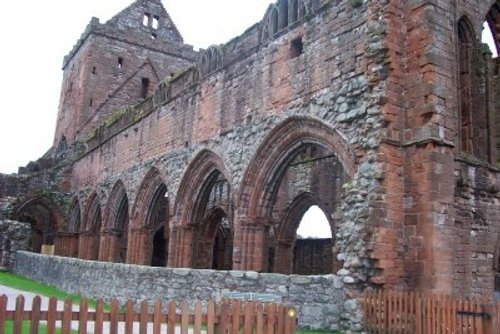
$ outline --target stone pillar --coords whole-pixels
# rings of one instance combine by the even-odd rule
[[[177,263],[179,267],[187,268],[192,267],[193,249],[193,239],[194,227],[191,225],[183,225],[179,230],[180,233],[179,238],[178,261]]]
[[[291,274],[293,269],[293,245],[289,242],[281,241],[279,240],[275,248],[275,268],[271,268],[274,272],[284,274]]]
[[[99,252],[99,260],[107,262],[116,262],[118,258],[119,254],[119,234],[114,231],[105,231],[101,233]]]
[[[240,226],[242,237],[241,255],[242,255],[240,264],[238,270],[249,270],[261,272],[267,271],[268,267],[269,222],[269,220],[265,218],[256,218],[253,223],[248,223]]]
[[[169,267],[177,267],[177,257],[179,241],[178,238],[179,232],[179,228],[177,225],[171,224],[170,228],[169,229],[170,236],[169,237],[168,254],[167,265]]]
[[[127,261],[125,262],[132,264],[149,265],[151,260],[151,249],[152,249],[150,233],[148,229],[142,228],[130,230],[129,235],[127,251]]]

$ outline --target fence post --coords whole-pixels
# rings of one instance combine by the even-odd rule
[[[82,298],[80,302],[79,311],[79,333],[87,333],[88,310],[88,301],[86,298]]]
[[[16,307],[14,315],[13,334],[21,334],[22,332],[23,315],[24,309],[24,296],[20,295],[19,295],[16,300]]]
[[[73,305],[72,301],[70,299],[66,299],[64,303],[64,308],[62,322],[62,328],[61,333],[64,334],[70,334],[71,332],[72,313]]]
[[[40,321],[41,301],[41,297],[36,295],[33,299],[32,304],[31,319],[30,330],[30,334],[33,334],[38,333],[39,321]]]
[[[6,295],[2,295],[1,297],[0,295],[0,334],[4,334],[5,323],[7,315],[6,314],[7,310],[8,298]]]
[[[285,323],[285,334],[293,334],[295,333],[297,316],[297,312],[295,308],[290,306],[287,310],[286,318]]]

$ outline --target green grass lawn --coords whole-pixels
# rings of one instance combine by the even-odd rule
[[[59,300],[64,300],[69,299],[75,304],[79,304],[82,298],[80,295],[72,294],[67,293],[59,290],[51,286],[5,272],[0,272],[0,284],[13,288],[34,293],[37,294],[48,297],[55,297]],[[97,304],[95,300],[88,300],[89,307],[95,308]],[[105,309],[109,311],[109,306],[105,304]]]

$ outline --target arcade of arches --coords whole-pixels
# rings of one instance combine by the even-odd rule
[[[35,214],[37,236],[35,244],[38,252],[42,243],[54,244],[55,230],[59,230],[56,242],[56,254],[84,259],[158,266],[205,268],[221,270],[252,269],[265,272],[309,274],[322,274],[334,272],[340,268],[334,252],[336,223],[334,214],[341,201],[342,185],[350,179],[345,169],[333,150],[333,146],[312,133],[323,130],[313,126],[304,133],[290,132],[296,121],[290,121],[275,130],[260,149],[246,176],[253,192],[249,199],[257,202],[243,203],[235,196],[228,171],[223,162],[215,153],[205,150],[199,153],[188,167],[180,184],[177,196],[174,201],[169,197],[168,180],[158,168],[151,168],[132,197],[123,180],[117,180],[105,201],[94,191],[87,199],[74,197],[68,210],[68,223],[64,230],[44,227],[47,233],[38,233],[51,219],[45,218],[55,210],[39,201],[29,202],[19,209],[24,213],[20,220],[32,221],[30,215]],[[325,215],[332,237],[320,239],[297,239],[297,230],[303,216],[311,206],[317,206]],[[243,208],[259,217],[250,222],[237,219],[235,207]],[[280,145],[275,140],[284,133],[288,134]],[[246,259],[238,250],[245,249],[250,253]],[[307,223],[313,229],[315,221]],[[129,198],[135,198],[134,203],[129,203]]]

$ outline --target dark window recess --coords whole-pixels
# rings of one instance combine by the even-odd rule
[[[96,67],[94,66],[92,70],[92,74],[96,74]]]
[[[299,56],[303,53],[303,45],[302,38],[300,37],[293,40],[292,41],[290,47],[290,54],[291,58],[295,58]]]
[[[123,66],[123,59],[122,57],[118,57],[118,68],[122,68]]]
[[[151,39],[156,39],[157,38],[157,34],[156,33],[152,33],[151,35]]]
[[[148,78],[142,78],[141,96],[142,98],[146,98],[148,95],[148,93],[150,81]]]
[[[89,107],[92,107],[93,105],[93,100],[94,99],[90,98],[89,103]]]

